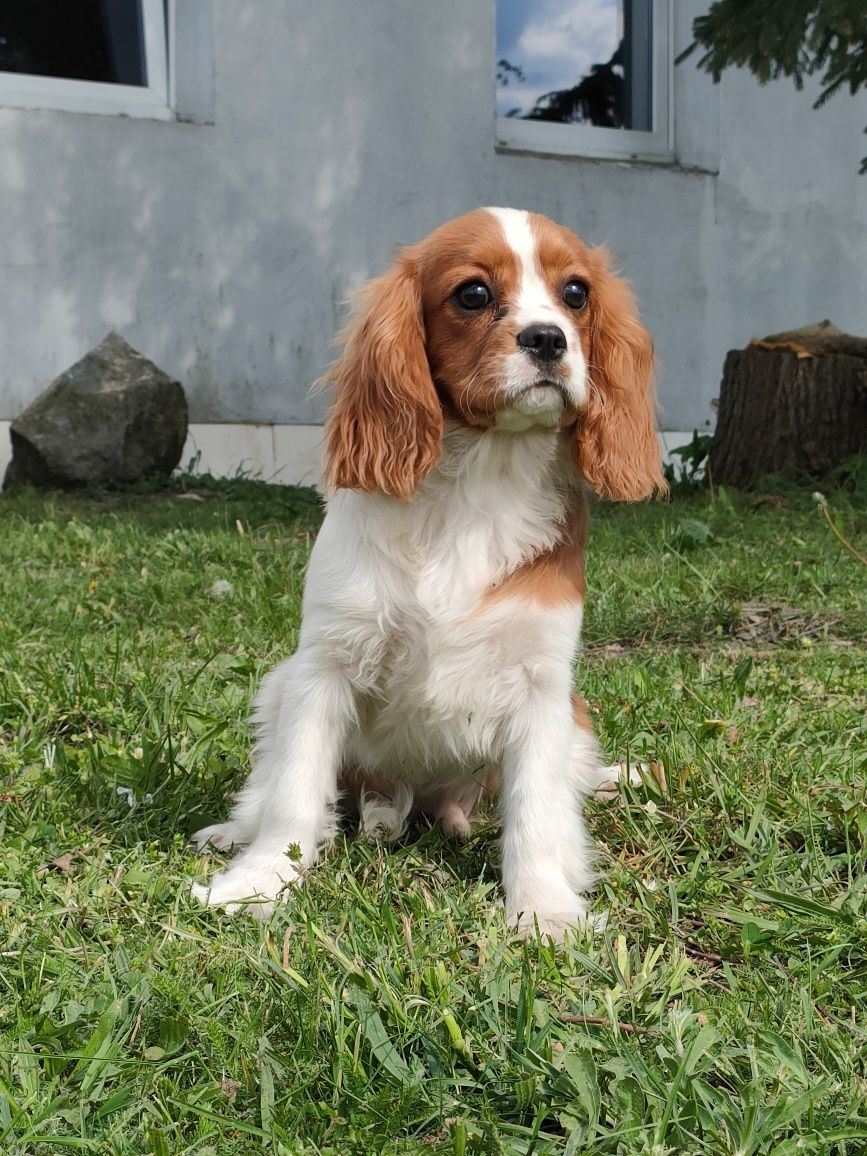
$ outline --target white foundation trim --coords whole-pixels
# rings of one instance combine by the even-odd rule
[[[317,486],[321,473],[322,427],[317,425],[300,425],[233,423],[191,423],[179,466],[180,470],[187,470],[192,462],[192,473],[209,473],[218,477],[246,476],[280,484]],[[694,433],[690,431],[663,431],[659,436],[664,460],[669,462],[672,450],[691,441]],[[0,421],[0,478],[12,456],[9,434],[10,421]]]
[[[191,423],[179,468],[185,470],[192,464],[192,473],[209,473],[217,477],[245,476],[279,484],[316,486],[320,480],[323,428],[317,425],[291,425],[236,423]]]

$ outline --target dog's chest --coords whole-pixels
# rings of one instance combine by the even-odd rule
[[[369,636],[370,652],[365,657],[366,678],[360,679],[359,710],[359,758],[369,769],[387,770],[411,779],[415,770],[439,770],[448,776],[457,764],[495,758],[501,723],[510,706],[522,661],[536,649],[536,638],[529,637],[524,623],[513,629],[503,612],[456,611],[447,607],[439,574],[420,574],[388,608],[386,629],[379,637],[374,629]],[[466,579],[457,571],[453,576],[456,588]]]
[[[358,757],[365,766],[412,778],[413,768],[450,774],[454,766],[496,760],[504,721],[513,713],[534,671],[553,662],[568,666],[573,642],[569,631],[552,633],[548,617],[531,604],[489,600],[490,592],[512,564],[491,540],[492,526],[480,522],[475,534],[425,544],[411,538],[395,544],[389,563],[380,559],[370,569],[370,614],[342,638],[353,637],[355,648],[348,665],[358,691],[359,720]]]
[[[472,709],[484,697],[498,669],[515,655],[502,614],[485,608],[485,594],[496,585],[505,564],[490,546],[490,528],[479,524],[476,533],[470,533],[462,540],[442,540],[429,544],[408,539],[404,544],[391,577],[380,585],[380,616],[370,637],[373,644],[381,626],[379,641],[382,650],[377,670],[376,691],[379,698],[407,712],[423,710],[438,718]]]
[[[474,456],[457,461],[453,453],[409,504],[373,495],[343,494],[331,505],[307,579],[312,605],[305,610],[305,628],[322,629],[329,650],[356,690],[359,713],[358,759],[367,765],[399,769],[422,758],[429,769],[495,755],[500,731],[536,670],[555,664],[568,670],[575,634],[559,625],[552,632],[549,617],[532,604],[490,597],[506,577],[558,543],[564,511],[563,492],[553,477],[555,444],[540,443],[533,454],[527,439],[498,438],[472,442]],[[512,456],[503,461],[504,446]]]

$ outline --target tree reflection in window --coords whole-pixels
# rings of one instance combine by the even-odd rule
[[[652,127],[651,60],[651,32],[652,0],[497,0],[497,104],[499,116],[537,121],[650,131]]]
[[[551,91],[538,98],[530,110],[520,115],[525,119],[563,123],[587,123],[601,127],[624,128],[624,111],[623,40],[617,50],[606,64],[593,64],[589,73],[571,88]]]

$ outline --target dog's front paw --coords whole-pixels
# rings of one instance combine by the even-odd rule
[[[581,905],[565,911],[528,911],[519,913],[509,920],[522,938],[534,938],[538,931],[539,938],[549,938],[558,943],[562,942],[568,932],[596,931],[600,925],[599,917],[590,915],[585,906]],[[600,923],[604,927],[604,917]]]
[[[201,829],[190,836],[190,840],[196,845],[197,850],[203,851],[210,847],[225,850],[241,846],[249,841],[240,825],[232,820],[224,823],[211,825]]]
[[[537,933],[542,938],[549,938],[557,942],[562,942],[567,932],[592,933],[605,927],[606,919],[604,915],[590,914],[588,902],[584,896],[567,885],[565,881],[558,883],[550,879],[545,888],[523,889],[518,893],[507,894],[506,909],[509,923],[523,938],[533,938]]]
[[[648,772],[648,768],[645,764],[635,763],[628,765],[624,759],[613,766],[598,768],[598,780],[593,787],[594,794],[597,798],[609,801],[617,798],[620,793],[620,783],[626,781],[635,786],[641,786],[644,777]]]
[[[248,853],[242,855],[226,870],[216,875],[208,885],[192,884],[191,893],[203,905],[224,907],[229,913],[244,911],[265,920],[273,913],[274,903],[287,886],[296,882],[300,874],[297,865],[284,854]]]

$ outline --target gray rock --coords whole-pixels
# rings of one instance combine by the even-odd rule
[[[188,416],[184,389],[115,333],[110,333],[101,343],[56,379],[10,426],[13,455],[4,479],[4,486],[23,483],[64,488],[114,482],[129,482],[145,477],[168,476],[179,462],[187,434]]]

